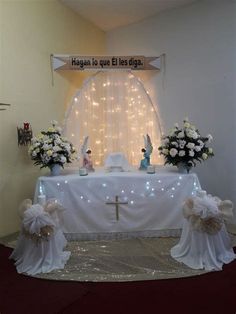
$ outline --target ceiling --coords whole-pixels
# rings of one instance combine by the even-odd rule
[[[59,0],[60,2],[69,7],[86,19],[90,21],[98,27],[105,31],[108,31],[115,28],[122,26],[128,25],[142,20],[146,18],[157,14],[162,11],[193,3],[198,0]]]

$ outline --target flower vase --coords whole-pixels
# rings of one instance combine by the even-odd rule
[[[61,165],[59,164],[54,164],[49,167],[51,172],[51,176],[56,176],[60,175],[61,171]]]
[[[177,164],[177,166],[179,173],[186,174],[188,174],[190,172],[191,168],[191,166],[189,166],[185,163],[180,162],[180,163]]]

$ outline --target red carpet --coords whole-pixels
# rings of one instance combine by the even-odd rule
[[[93,314],[147,314],[152,313],[169,314],[236,314],[236,261],[224,266],[223,271],[210,273],[190,278],[136,282],[114,283],[89,283],[51,281],[32,278],[17,274],[13,262],[7,258],[13,250],[0,245],[0,314]]]

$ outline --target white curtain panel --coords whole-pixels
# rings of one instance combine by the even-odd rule
[[[83,142],[84,137],[88,135],[89,139],[88,148],[92,150],[92,157],[94,166],[103,166],[106,158],[110,153],[117,152],[122,152],[126,157],[131,165],[138,165],[142,156],[141,150],[144,146],[143,135],[149,134],[151,138],[153,146],[153,153],[151,157],[151,163],[161,165],[162,161],[158,153],[158,147],[160,143],[161,134],[160,123],[158,118],[157,107],[153,105],[151,100],[141,81],[130,72],[125,71],[107,72],[99,72],[86,81],[81,89],[74,96],[66,114],[63,133],[75,146],[79,151]]]

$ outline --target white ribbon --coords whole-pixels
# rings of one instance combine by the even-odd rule
[[[183,206],[183,214],[185,218],[189,220],[191,224],[193,229],[201,232],[205,232],[209,234],[214,234],[219,232],[225,220],[227,220],[233,217],[233,204],[230,200],[226,200],[222,201],[217,197],[212,197],[211,195],[207,195],[203,197],[197,196],[186,200]]]

